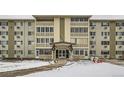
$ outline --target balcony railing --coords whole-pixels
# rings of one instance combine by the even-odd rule
[[[88,44],[75,44],[77,45],[73,45],[73,47],[88,47]]]
[[[71,22],[71,24],[70,22],[71,26],[88,26],[88,22]]]
[[[36,47],[52,47],[52,45],[48,44],[36,44]]]
[[[38,32],[37,31],[36,36],[54,36],[54,33],[52,32]]]
[[[88,36],[88,33],[72,33],[71,31],[71,36]]]

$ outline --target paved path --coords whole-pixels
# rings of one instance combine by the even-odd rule
[[[19,70],[11,71],[4,72],[0,72],[0,77],[9,77],[22,76],[33,73],[38,72],[51,70],[56,68],[64,66],[67,62],[66,60],[59,60],[57,63],[49,65],[39,67],[26,69]]]

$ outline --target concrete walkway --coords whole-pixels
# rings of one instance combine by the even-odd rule
[[[0,72],[0,77],[11,77],[22,76],[33,73],[37,72],[46,71],[58,68],[59,67],[65,66],[64,65],[68,62],[65,60],[58,60],[57,63],[49,65],[39,67],[26,69],[19,70],[11,71],[4,72]]]

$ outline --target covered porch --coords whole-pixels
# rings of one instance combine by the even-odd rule
[[[67,42],[55,42],[54,44],[53,42],[52,49],[52,53],[53,57],[52,55],[53,59],[53,60],[64,59],[71,59],[72,58],[72,54],[73,46],[72,48],[73,43]]]

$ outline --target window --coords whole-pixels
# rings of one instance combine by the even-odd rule
[[[15,41],[15,45],[22,45],[23,43],[23,41]]]
[[[116,32],[116,36],[124,36],[124,32]]]
[[[90,55],[96,55],[96,51],[94,50],[90,50]]]
[[[8,54],[8,50],[1,50],[1,54]]]
[[[19,54],[23,54],[23,50],[15,50],[15,54]],[[19,56],[20,55],[18,55],[18,56]]]
[[[53,43],[54,42],[54,38],[37,38],[37,43],[45,44],[49,43]]]
[[[53,27],[37,27],[37,32],[53,32],[53,30],[54,32]]]
[[[101,41],[101,45],[109,45],[109,41]]]
[[[15,26],[17,25],[16,22],[14,22]]]
[[[32,41],[28,41],[28,45],[31,45],[32,43]]]
[[[88,21],[88,18],[80,17],[76,18],[71,18],[71,22],[81,22]]]
[[[18,27],[23,26],[23,22],[14,22],[15,26],[17,26],[17,29],[21,29]]]
[[[109,32],[101,32],[101,36],[109,36]]]
[[[79,55],[79,50],[75,50],[75,54],[78,55]]]
[[[21,33],[22,36],[23,34],[23,32],[19,32]]]
[[[73,49],[73,54],[78,55],[84,55],[84,50],[82,49],[75,49],[74,51]]]
[[[95,36],[96,34],[96,32],[90,32],[90,36]]]
[[[37,43],[40,43],[40,38],[37,38]]]
[[[96,41],[90,41],[90,45],[95,45],[96,43]]]
[[[16,35],[23,35],[23,32],[22,31],[20,32],[17,31],[13,33]]]
[[[116,51],[116,54],[120,55],[124,55],[124,51]]]
[[[102,21],[101,26],[109,26],[109,22],[103,22]]]
[[[82,27],[72,27],[71,30],[71,32],[75,32],[78,33],[76,32],[83,33],[81,32],[86,33],[88,32],[88,28]]]
[[[49,43],[49,38],[46,38],[46,43]]]
[[[44,27],[41,27],[41,32],[44,32]]]
[[[49,32],[49,27],[46,27],[46,32]]]
[[[28,26],[31,26],[31,22],[28,22]]]
[[[124,26],[124,22],[116,22],[116,26],[120,26],[118,27],[123,26]]]
[[[53,32],[53,27],[50,27],[50,32]]]
[[[0,41],[0,45],[8,45],[8,41]]]
[[[54,38],[50,38],[50,43],[53,43],[54,42]]]
[[[34,54],[34,51],[32,50],[28,50],[28,54],[31,55],[29,54]]]
[[[32,33],[34,32],[30,32],[29,30],[28,34],[29,36],[34,34]]]
[[[37,32],[40,32],[40,27],[37,27]]]
[[[41,43],[45,43],[45,39],[43,38],[41,38]]]
[[[109,53],[109,51],[101,51],[101,54],[104,55],[108,55]]]
[[[6,31],[2,32],[0,32],[0,35],[8,35],[8,32]]]
[[[21,26],[23,26],[23,22],[20,22]]]
[[[94,22],[90,22],[90,26],[94,27],[95,25],[96,27],[96,23]]]
[[[50,49],[37,49],[37,52],[38,50],[40,55],[45,55],[52,54],[52,50]]]
[[[84,50],[80,50],[80,55],[84,55]]]
[[[124,45],[124,41],[116,41],[116,45]]]
[[[88,53],[85,49],[85,56],[88,56]]]
[[[8,26],[8,22],[0,22],[0,26]]]

